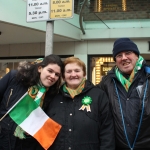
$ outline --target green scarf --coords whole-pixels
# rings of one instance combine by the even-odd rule
[[[64,86],[63,84],[63,90],[64,92],[68,92],[73,99],[76,95],[77,95],[81,93],[84,88],[86,79],[84,77],[78,87],[74,90],[67,87],[65,82]]]
[[[35,102],[42,107],[43,101],[45,95],[46,89],[45,87],[40,85],[39,83],[38,86],[33,86],[28,90],[28,94],[32,97]]]
[[[33,99],[36,103],[42,107],[44,98],[46,92],[46,88],[40,84],[36,85],[38,86],[33,86],[28,89],[28,95],[33,98]],[[26,137],[24,133],[25,133],[23,129],[19,126],[17,126],[14,133],[14,136],[20,138],[21,139],[25,139]]]
[[[129,88],[133,81],[135,75],[138,71],[139,70],[142,68],[142,64],[144,59],[142,56],[139,56],[139,59],[138,59],[134,68],[128,79],[125,78],[120,71],[118,67],[115,68],[115,73],[118,79],[124,87],[126,90],[127,92]]]

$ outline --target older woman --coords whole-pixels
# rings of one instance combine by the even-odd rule
[[[48,108],[47,113],[50,117],[57,122],[62,125],[62,127],[56,139],[53,144],[48,150],[114,150],[115,148],[113,122],[109,105],[108,99],[105,93],[96,87],[89,81],[85,79],[86,73],[86,68],[84,63],[79,59],[75,57],[70,57],[64,60],[64,70],[63,77],[65,82],[60,89],[59,93],[54,98],[50,103]]]

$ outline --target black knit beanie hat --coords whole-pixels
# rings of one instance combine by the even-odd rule
[[[112,50],[113,53],[113,57],[115,61],[115,59],[116,55],[121,52],[126,51],[132,51],[139,56],[140,53],[136,44],[128,38],[121,38],[117,39],[114,43],[113,52]]]

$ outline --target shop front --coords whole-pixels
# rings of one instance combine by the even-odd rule
[[[113,61],[113,57],[112,57],[108,55],[109,56],[89,56],[90,67],[88,71],[89,75],[89,79],[91,80],[93,84],[98,84],[101,80],[103,76],[107,75],[107,73],[115,64],[114,59]]]
[[[11,58],[7,58],[3,59],[5,58],[2,59],[1,57],[0,62],[0,78],[1,78],[11,70],[13,70],[17,69],[17,68],[19,64],[19,62],[27,61],[31,62],[35,60],[37,58],[32,57],[34,58],[15,58],[17,59]]]
[[[112,55],[99,55],[101,56],[94,55],[96,56],[93,55],[89,56],[88,55],[89,64],[87,65],[91,67],[88,67],[88,80],[89,78],[92,82],[92,83],[96,85],[97,84],[101,81],[103,76],[107,75],[108,71],[112,69],[113,66],[115,66],[115,61],[113,59]],[[142,55],[145,59],[148,65],[149,64],[150,66],[150,59],[147,59],[148,57],[150,58],[149,55]]]

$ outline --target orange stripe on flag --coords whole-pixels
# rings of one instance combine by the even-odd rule
[[[57,123],[51,119],[49,118],[40,129],[34,136],[35,139],[40,143],[42,147],[46,150],[51,146],[55,139],[61,128],[61,125]]]

